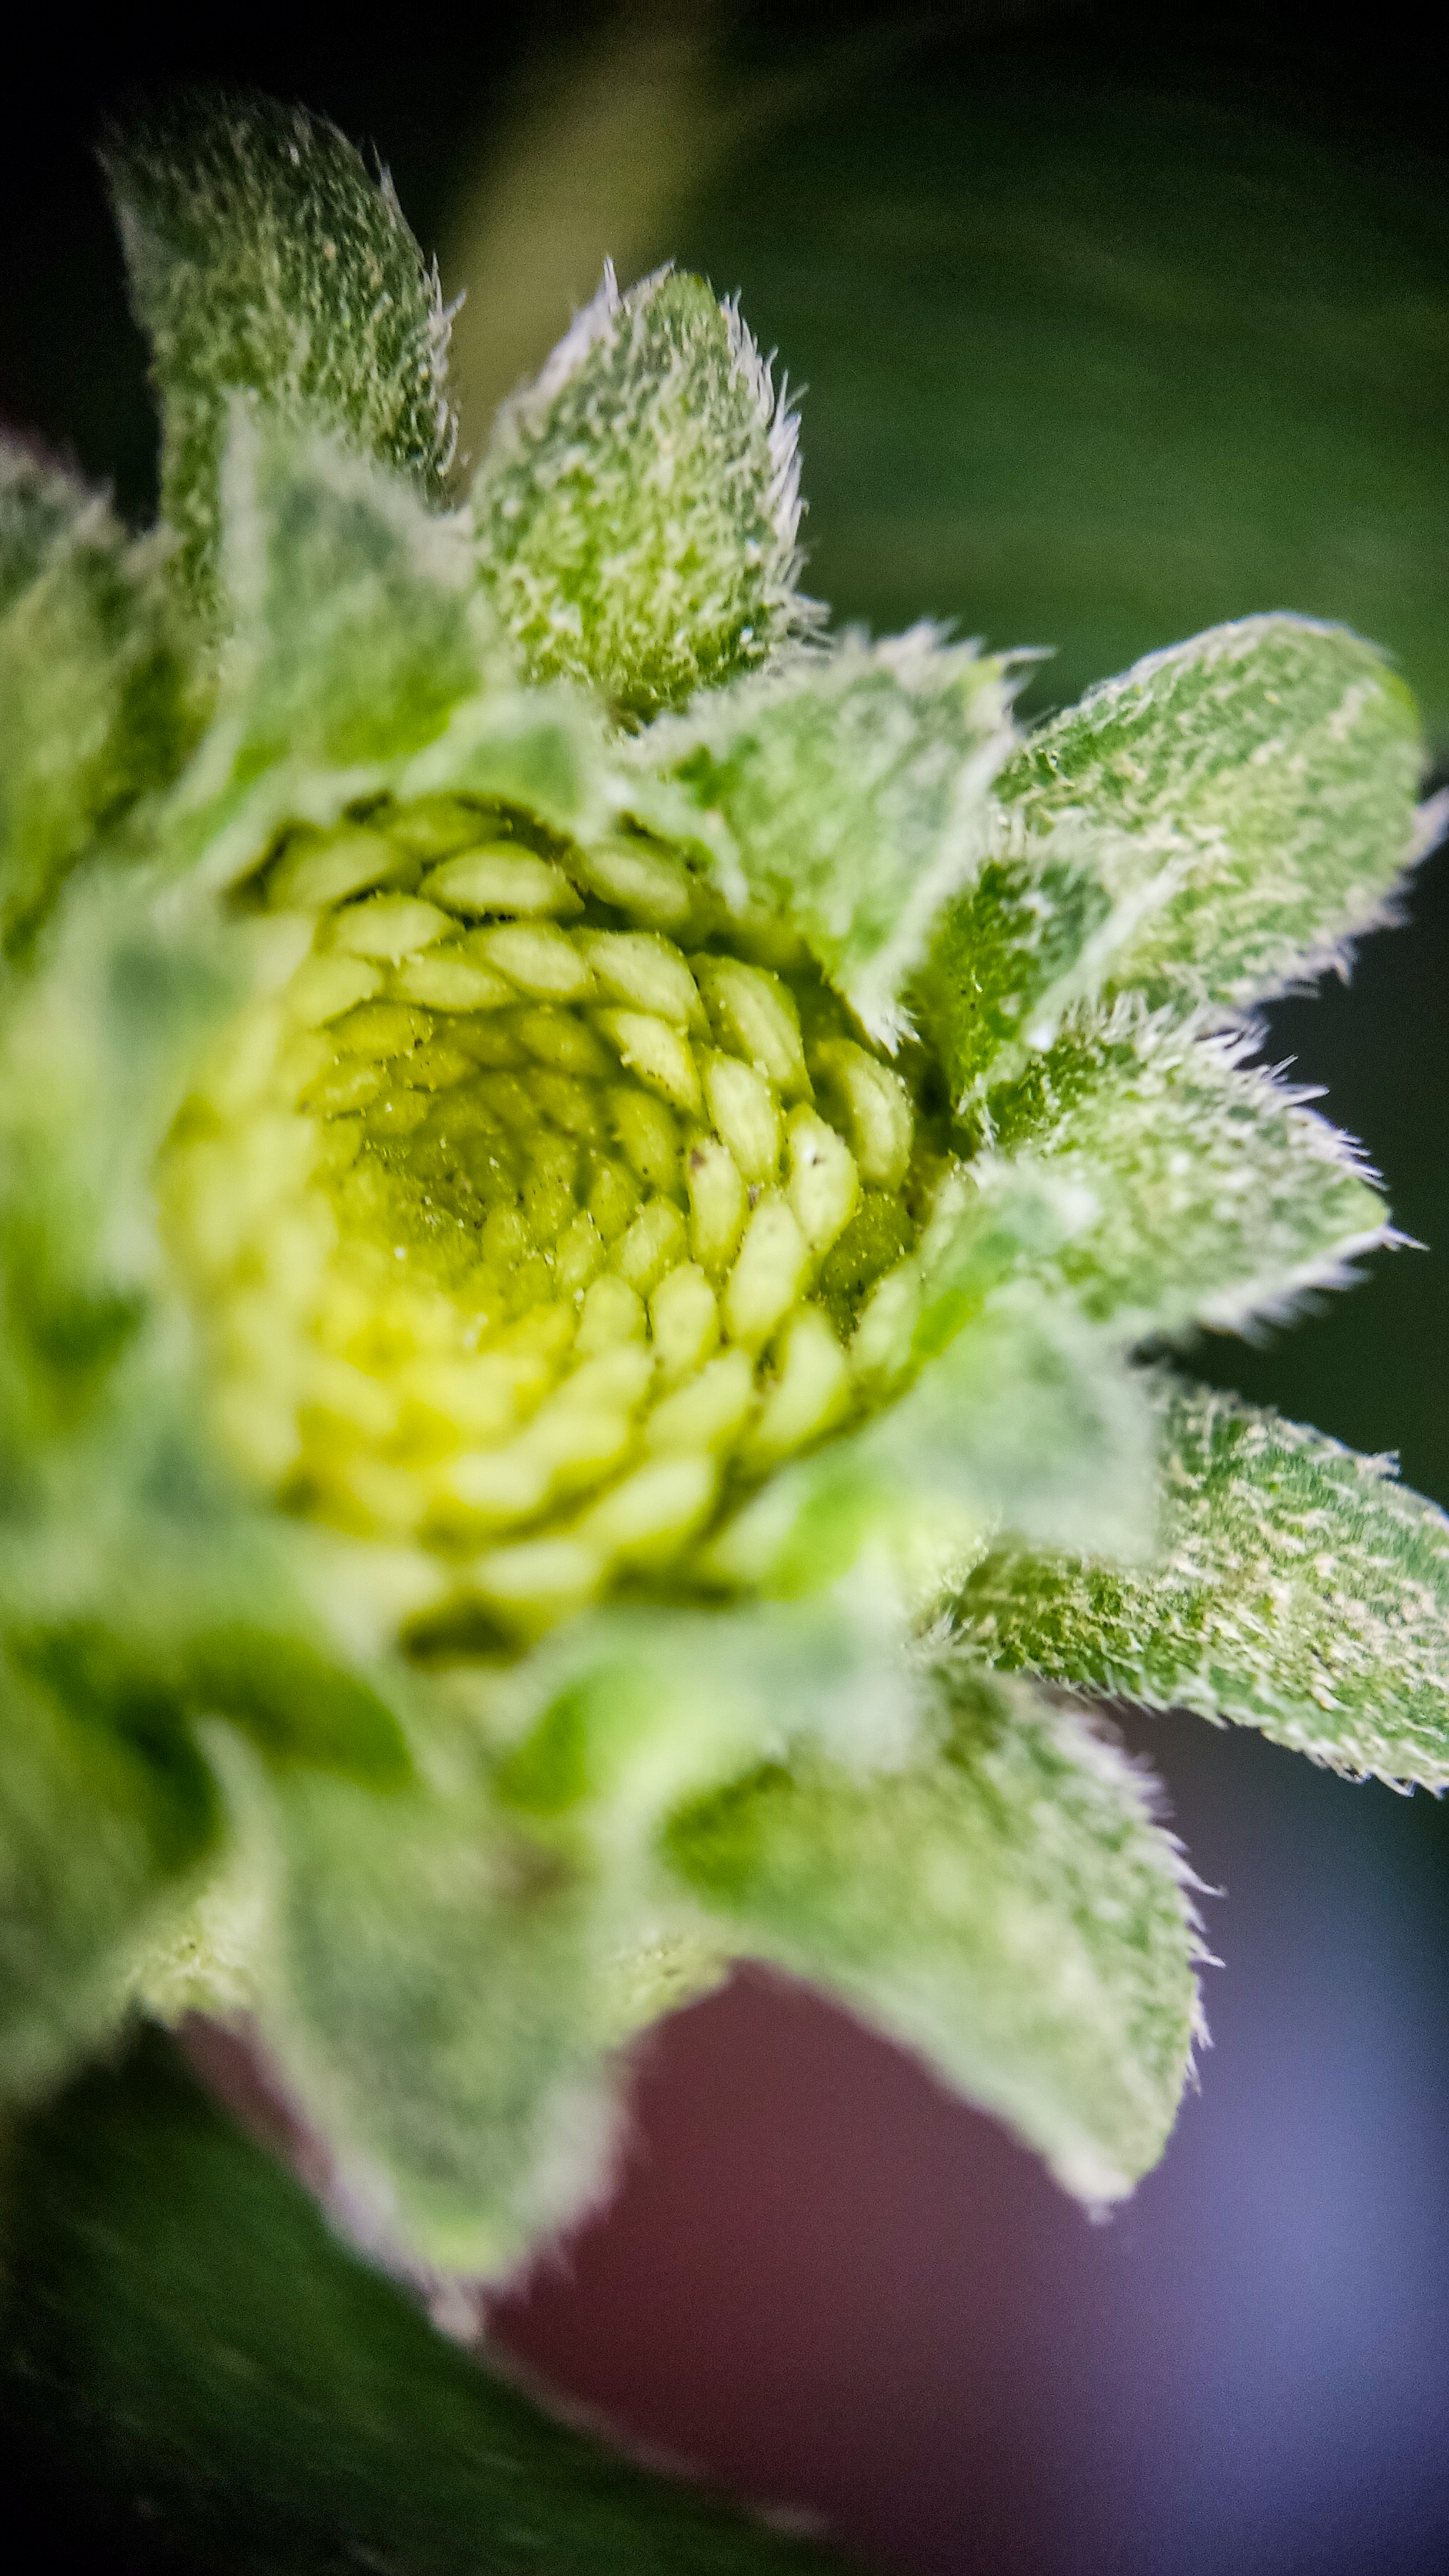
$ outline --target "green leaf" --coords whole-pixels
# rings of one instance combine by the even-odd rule
[[[20,2528],[32,2478],[37,2521],[64,2555],[70,2509],[90,2525],[76,2554],[124,2564],[157,2548],[227,2576],[327,2576],[342,2563],[383,2565],[397,2576],[825,2576],[842,2563],[818,2546],[763,2528],[684,2482],[640,2469],[562,2423],[431,2327],[417,2303],[339,2244],[308,2195],[202,2093],[171,2045],[149,2033],[120,2070],[93,2072],[20,2140],[8,2180],[3,2406],[16,2441],[9,2494]]]
[[[896,1761],[915,1738],[915,1692],[889,1608],[864,1586],[851,1601],[730,1606],[712,1610],[616,1607],[579,1622],[533,1656],[515,1679],[511,1743],[497,1776],[497,1792],[509,1809],[566,1828],[570,1844],[619,1859],[638,1856],[669,1808],[799,1743],[813,1743],[858,1768]]]
[[[75,879],[42,952],[24,972],[11,968],[0,987],[0,1508],[24,1531],[33,1506],[20,1497],[26,1477],[68,1474],[68,1443],[91,1441],[91,1476],[115,1426],[118,1364],[131,1365],[144,1342],[142,1417],[157,1431],[189,1402],[191,1357],[184,1336],[156,1305],[164,1276],[151,1210],[155,1158],[211,1027],[244,989],[251,956],[243,933],[224,962],[212,937],[155,910],[153,888],[109,870]]]
[[[1092,2203],[1121,2197],[1162,2152],[1189,2068],[1196,2025],[1195,1920],[1176,1846],[1155,1822],[1149,1786],[1141,1774],[1076,1715],[949,1657],[931,1667],[942,1740],[931,1758],[863,1781],[823,1762],[769,1768],[676,1816],[663,1843],[668,1865],[729,1925],[731,1940],[817,1984],[920,2055],[957,2092],[1000,2115],[1046,2158],[1063,2185]]]
[[[77,477],[37,451],[0,431],[0,617],[43,570],[58,543],[103,499]]]
[[[1011,849],[1037,870],[1054,856],[1088,854],[1127,922],[1107,965],[1113,985],[1139,987],[1153,1000],[1243,1006],[1341,961],[1347,940],[1384,916],[1384,901],[1410,855],[1423,753],[1413,699],[1376,649],[1345,629],[1274,614],[1220,627],[1144,660],[1035,733],[998,782]]]
[[[971,1165],[976,1194],[962,1215],[968,1233],[1008,1221],[1024,1175],[1036,1175],[1061,1213],[1061,1239],[1041,1249],[1026,1239],[1020,1266],[1073,1294],[1089,1316],[1125,1337],[1180,1332],[1192,1324],[1239,1330],[1254,1316],[1286,1316],[1306,1290],[1351,1279],[1344,1265],[1386,1238],[1387,1212],[1347,1141],[1262,1068],[1244,1063],[1254,1039],[1193,1035],[1167,1013],[1150,1016],[1126,1002],[1107,1015],[1079,1017],[1016,1085],[991,1096],[992,1148]]]
[[[268,1786],[245,1760],[229,1768],[243,1833],[262,1873],[276,1868],[273,1931],[260,1943],[254,2010],[298,2098],[339,2156],[351,2203],[438,2266],[475,2274],[498,2273],[595,2195],[609,2173],[616,2103],[609,2052],[629,2024],[653,2017],[720,1972],[719,1950],[666,1923],[689,1955],[658,1961],[661,1904],[649,1851],[669,1809],[807,1740],[858,1769],[900,1759],[915,1739],[915,1690],[885,1603],[712,1611],[618,1609],[577,1622],[520,1664],[491,1678],[474,1667],[411,1696],[421,1776],[397,1795],[294,1766]]]
[[[942,915],[907,1000],[941,1060],[953,1104],[978,1116],[992,1085],[1017,1080],[1036,1054],[1052,1043],[1069,1011],[1099,991],[1114,947],[1125,935],[1131,915],[1113,901],[1087,847],[1050,843],[1023,848],[993,847],[971,882]],[[1005,843],[1009,837],[998,812],[993,818],[992,842]]]
[[[63,1654],[33,1651],[24,1663],[0,1635],[0,2101],[25,2100],[56,2080],[122,2020],[138,1959],[180,1915],[219,1839],[220,1813],[205,1765],[185,1736],[163,1682],[144,1674],[127,1680]]]
[[[988,789],[1014,739],[1003,667],[967,646],[947,646],[926,624],[874,646],[850,634],[826,657],[809,657],[778,678],[748,682],[650,734],[640,754],[667,771],[683,798],[676,825],[700,835],[729,896],[786,919],[870,1032],[891,1045],[910,1022],[897,997],[924,954],[932,926],[949,897],[981,867],[991,821]]]
[[[153,374],[163,411],[162,509],[181,541],[180,569],[202,608],[225,621],[226,588],[216,562],[222,462],[236,397],[253,397],[264,411],[331,433],[401,476],[427,499],[439,497],[456,435],[444,392],[448,327],[435,274],[427,270],[385,173],[375,183],[355,149],[328,122],[255,95],[191,93],[109,140],[102,158],[116,203],[137,317],[151,342]]]
[[[522,690],[501,659],[491,616],[478,592],[469,541],[461,521],[432,513],[394,477],[327,437],[262,431],[239,411],[223,470],[222,564],[237,613],[233,638],[223,659],[215,718],[163,822],[184,865],[201,861],[204,884],[214,888],[257,864],[278,828],[300,821],[329,825],[352,803],[459,791],[522,802],[559,829],[598,830],[612,817],[602,789],[601,722],[573,690]]]
[[[613,2080],[602,2055],[614,2023],[608,1964],[626,1945],[633,1918],[622,1889],[495,1807],[480,1769],[455,1754],[446,1778],[391,1796],[334,1777],[298,1772],[272,1790],[252,1767],[231,1763],[244,1839],[276,1891],[257,1957],[255,2007],[260,2028],[308,2119],[329,2141],[349,2209],[376,2241],[408,2247],[427,2264],[476,2276],[500,2273],[597,2195],[609,2178],[616,2120]]]
[[[238,410],[224,464],[222,564],[238,623],[223,704],[223,723],[238,698],[245,709],[242,763],[254,772],[289,754],[342,767],[416,748],[439,732],[450,708],[479,683],[485,645],[473,603],[469,551],[460,523],[429,512],[405,486],[331,437],[261,432]]]
[[[777,1475],[725,1525],[702,1561],[713,1580],[799,1595],[835,1582],[860,1561],[884,1561],[915,1614],[933,1607],[1002,1530],[1040,1533],[1038,1544],[1081,1544],[1111,1528],[1111,1545],[1134,1557],[1150,1545],[1154,1528],[1153,1421],[1144,1385],[1102,1333],[1089,1326],[1068,1300],[1047,1298],[1030,1280],[992,1287],[992,1265],[1018,1249],[1014,1233],[1003,1248],[993,1243],[957,1305],[960,1280],[928,1282],[925,1297],[903,1269],[899,1350],[880,1359],[884,1375],[920,1364],[938,1330],[943,1341],[902,1394],[866,1424]]]
[[[983,866],[941,920],[911,1002],[941,1056],[954,1099],[980,1110],[994,1086],[1018,1081],[1077,1006],[1134,987],[1155,1005],[1240,1007],[1343,962],[1349,940],[1378,921],[1415,845],[1415,801],[1423,757],[1413,700],[1373,647],[1340,628],[1269,615],[1222,627],[1143,661],[1036,731],[998,774],[993,832]]]
[[[0,594],[12,593],[0,626],[0,939],[11,953],[26,946],[48,911],[60,883],[93,842],[114,830],[141,794],[174,778],[201,728],[205,698],[192,668],[192,642],[164,580],[165,549],[153,540],[131,544],[102,496],[87,495],[67,479],[0,458]]]
[[[602,284],[532,384],[502,409],[473,489],[483,577],[530,675],[586,679],[623,715],[646,718],[762,663],[818,615],[797,596],[799,500],[795,421],[733,304],[720,304],[703,280],[662,270],[621,297],[608,266]]]
[[[1248,1725],[1347,1774],[1442,1787],[1449,1783],[1449,1523],[1435,1505],[1396,1484],[1390,1463],[1356,1455],[1318,1433],[1211,1391],[1186,1389],[1171,1395],[1163,1428],[1164,1531],[1160,1560],[1142,1569],[1125,1568],[1096,1553],[1053,1558],[1006,1550],[985,1560],[964,1587],[955,1617],[967,1642],[1001,1666],[1029,1668],[1053,1681],[1160,1709],[1178,1705]]]

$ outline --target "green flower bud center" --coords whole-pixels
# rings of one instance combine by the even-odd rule
[[[281,836],[248,895],[295,926],[304,955],[278,991],[249,1008],[176,1125],[162,1176],[167,1234],[204,1325],[224,1433],[245,1467],[294,1509],[375,1537],[421,1543],[440,1567],[440,1599],[524,1637],[615,1586],[688,1582],[699,1546],[776,1465],[860,1417],[880,1396],[867,1308],[910,1255],[936,1173],[906,1084],[788,941],[743,934],[675,852],[633,835],[585,850],[558,842],[520,811],[439,799]]]

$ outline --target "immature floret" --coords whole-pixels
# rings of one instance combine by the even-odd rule
[[[252,880],[246,899],[295,928],[304,953],[278,996],[248,1013],[178,1122],[165,1158],[167,1223],[213,1347],[220,1410],[234,1453],[295,1509],[365,1533],[420,1542],[437,1560],[440,1592],[526,1634],[616,1583],[688,1579],[692,1547],[771,1469],[870,1407],[879,1377],[859,1315],[918,1236],[930,1178],[908,1091],[801,955],[768,965],[740,952],[742,933],[675,852],[637,835],[585,850],[561,844],[519,811],[437,798],[283,836]]]

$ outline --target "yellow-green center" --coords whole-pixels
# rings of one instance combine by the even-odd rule
[[[619,1583],[677,1580],[699,1542],[776,1465],[868,1408],[861,1310],[917,1238],[937,1164],[919,1137],[907,1087],[778,931],[748,940],[676,854],[640,837],[562,846],[521,813],[449,798],[283,835],[249,892],[272,912],[305,916],[311,945],[280,995],[248,1011],[176,1126],[162,1174],[167,1231],[206,1328],[223,1430],[236,1456],[290,1507],[367,1534],[412,1540],[435,1552],[450,1596],[524,1636]]]

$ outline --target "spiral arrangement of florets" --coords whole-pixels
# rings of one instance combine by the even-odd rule
[[[283,833],[244,891],[304,950],[286,982],[225,1039],[164,1152],[167,1226],[214,1354],[217,1413],[240,1461],[297,1509],[368,1533],[419,1539],[437,1552],[456,1617],[471,1604],[525,1635],[599,1595],[612,1581],[688,1570],[708,1582],[708,1531],[775,1466],[871,1409],[884,1393],[873,1300],[899,1305],[910,1255],[947,1156],[931,1144],[902,1075],[871,1045],[788,932],[762,924],[752,944],[681,855],[639,833],[571,846],[521,811],[438,797]]]

